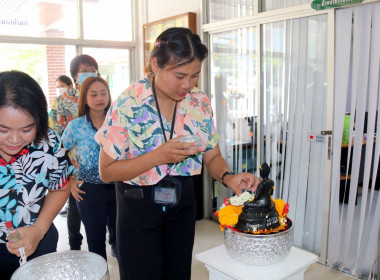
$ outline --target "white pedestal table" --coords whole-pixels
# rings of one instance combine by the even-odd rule
[[[197,254],[195,258],[204,263],[209,272],[209,280],[229,280],[233,279],[242,280],[279,280],[283,279],[292,280],[303,280],[305,270],[312,264],[318,260],[318,256],[314,254],[294,246],[292,247],[288,256],[282,261],[272,265],[258,266],[245,264],[236,260],[227,254],[224,244],[223,244]]]

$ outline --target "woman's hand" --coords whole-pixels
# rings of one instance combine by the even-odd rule
[[[79,186],[85,182],[83,181],[79,181],[75,179],[70,179],[71,192],[74,198],[79,202],[83,200],[83,197],[79,194],[86,194],[86,192],[85,192],[78,187]]]
[[[179,139],[183,136],[179,136],[166,142],[155,150],[159,155],[157,159],[157,165],[172,163],[176,163],[180,162],[184,160],[188,157],[198,153],[205,149],[203,147],[199,149],[196,142],[179,142]]]
[[[99,169],[100,177],[105,183],[116,181],[124,181],[132,179],[149,170],[160,165],[172,163],[177,163],[182,161],[190,156],[205,150],[205,146],[198,148],[196,142],[180,142],[181,135],[167,142],[152,150],[134,158],[116,160],[108,155],[103,149],[100,150],[99,161]]]
[[[37,226],[33,225],[34,226],[26,227],[21,227],[16,229],[20,232],[21,239],[15,243],[9,242],[6,245],[9,252],[20,257],[21,257],[19,250],[19,248],[24,247],[24,249],[26,256],[29,256],[33,254],[36,250],[39,243],[42,239],[44,235],[41,229],[40,230]]]
[[[239,195],[243,192],[240,190],[245,189],[251,191],[255,191],[260,181],[258,177],[250,173],[241,173],[234,175],[227,175],[223,178],[223,182],[231,189],[233,190],[236,195]],[[220,181],[222,174],[229,170],[227,164],[221,155],[220,149],[218,144],[211,150],[205,152],[203,159],[206,166],[209,172],[211,173],[212,177]]]
[[[241,190],[245,189],[251,191],[255,191],[260,181],[259,178],[254,175],[250,173],[238,173],[240,174],[232,175],[228,175],[224,177],[224,182],[229,188],[233,190],[233,191],[236,195],[240,195],[242,192]]]

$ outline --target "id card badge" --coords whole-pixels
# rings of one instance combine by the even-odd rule
[[[168,187],[160,187],[156,186],[154,192],[154,200],[156,203],[163,204],[176,204],[177,202],[176,188]]]
[[[169,176],[164,177],[154,188],[153,195],[153,201],[157,204],[169,206],[177,206],[179,202],[182,188],[180,181],[173,177],[168,175]]]

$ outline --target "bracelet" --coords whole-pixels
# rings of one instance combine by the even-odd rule
[[[221,182],[227,189],[228,187],[224,182],[224,180],[225,176],[230,175],[234,175],[235,173],[230,171],[226,171],[221,177]]]

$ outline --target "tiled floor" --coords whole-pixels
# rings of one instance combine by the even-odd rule
[[[210,220],[199,220],[196,225],[196,230],[195,243],[193,252],[192,275],[191,280],[208,280],[208,271],[204,265],[204,264],[195,259],[195,254],[214,247],[223,243],[223,233],[221,232],[217,223]],[[304,280],[327,280],[331,279],[344,280],[354,279],[352,277],[345,275],[319,264],[312,264],[305,273]],[[67,239],[67,231],[66,218],[58,215],[54,222],[60,234],[58,245],[58,251],[69,250]],[[107,243],[107,248],[108,266],[111,280],[119,280],[118,265],[116,259],[110,255],[110,247]],[[86,240],[82,246],[82,250],[87,250]],[[82,226],[81,233],[85,236],[83,225]]]

